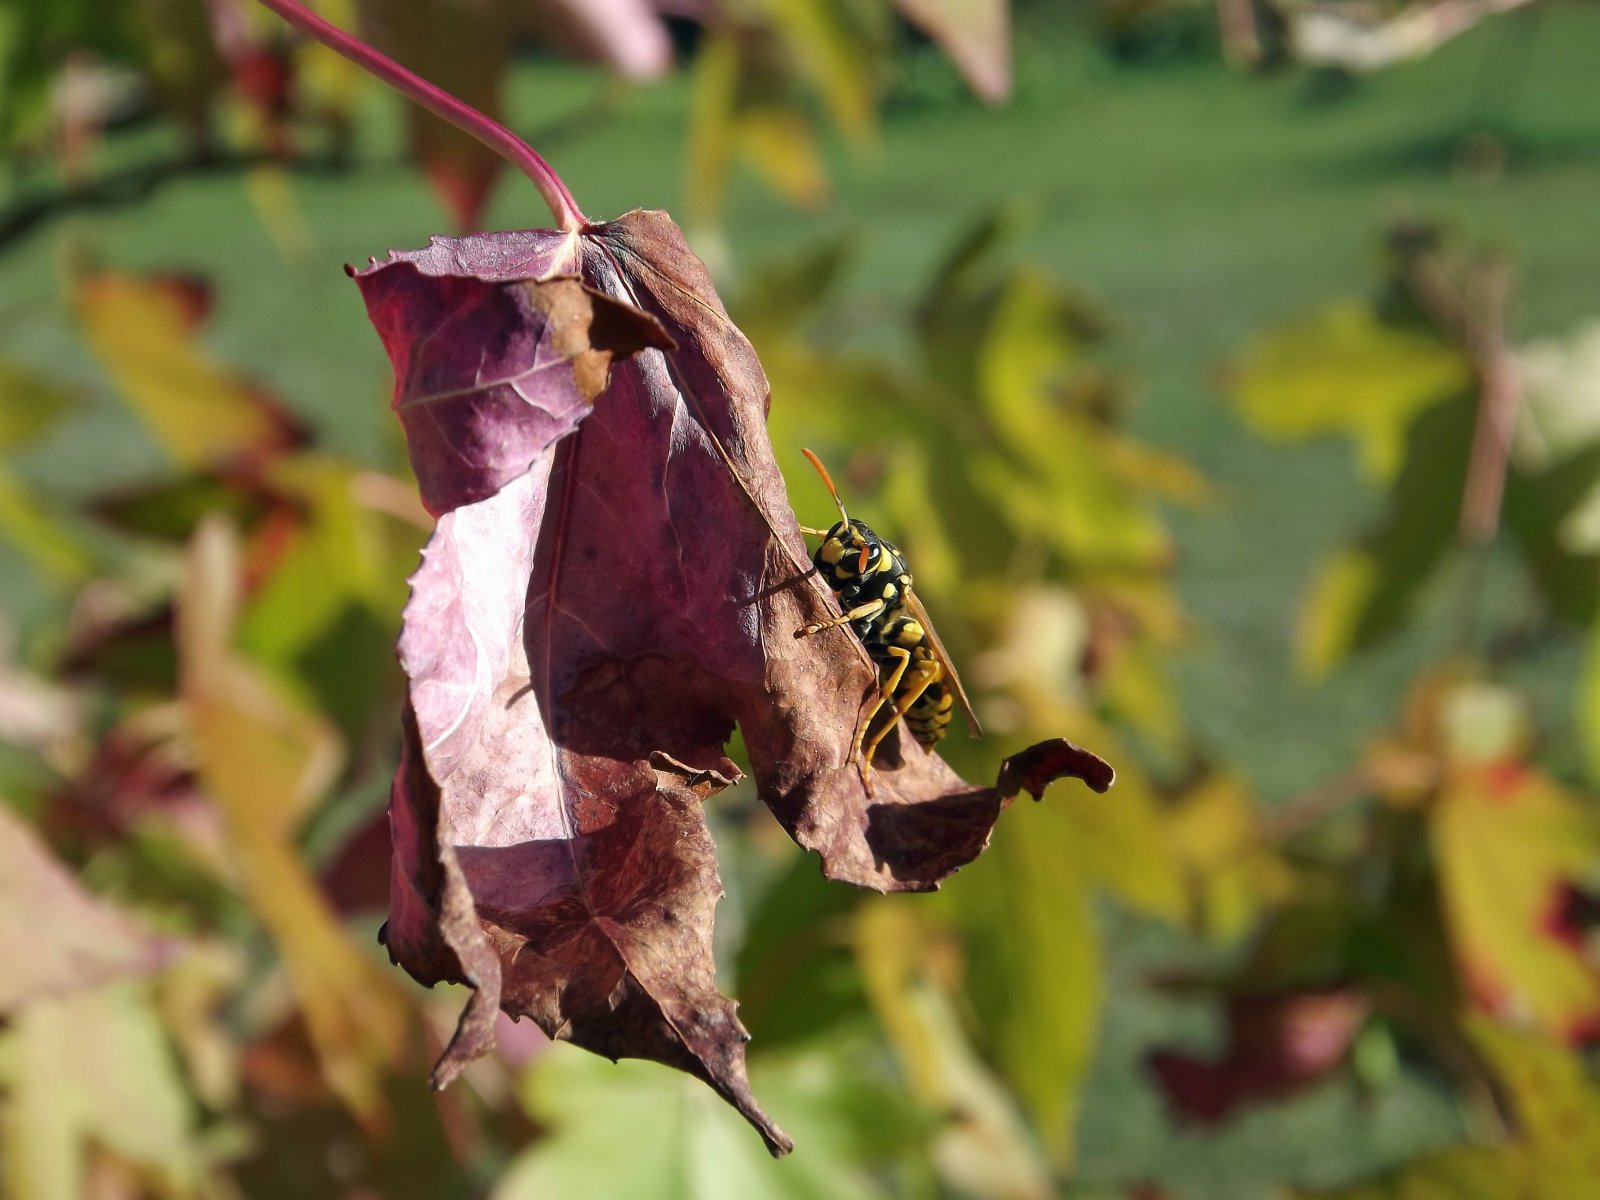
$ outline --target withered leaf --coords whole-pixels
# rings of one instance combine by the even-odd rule
[[[704,268],[665,214],[639,211],[571,237],[541,230],[438,240],[356,274],[396,370],[396,396],[426,504],[439,520],[413,583],[398,650],[410,685],[405,750],[390,804],[395,853],[387,943],[393,957],[422,982],[464,981],[477,990],[434,1077],[440,1086],[491,1045],[496,1007],[605,1055],[654,1058],[704,1078],[754,1124],[775,1154],[791,1145],[750,1095],[736,1006],[714,990],[712,914],[721,891],[701,803],[739,774],[722,749],[736,722],[743,732],[759,794],[799,844],[820,854],[825,875],[882,891],[927,890],[982,851],[996,816],[1022,786],[1037,794],[1051,778],[1074,773],[1103,789],[1110,770],[1091,755],[1047,744],[1014,759],[1002,787],[973,788],[907,738],[890,737],[880,752],[871,796],[851,755],[857,723],[875,693],[876,675],[859,642],[845,632],[796,641],[793,630],[834,613],[832,594],[815,578],[764,428],[769,388],[751,346],[728,318]]]

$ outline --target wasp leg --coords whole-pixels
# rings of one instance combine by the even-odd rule
[[[886,648],[888,654],[896,660],[895,664],[888,677],[880,681],[877,699],[862,720],[859,733],[856,738],[852,759],[861,764],[863,782],[868,796],[873,795],[871,754],[863,754],[863,744],[874,720],[885,704],[890,701],[904,676],[911,659],[910,652],[902,647],[891,646]],[[871,743],[874,750],[883,737],[881,732]]]
[[[832,628],[848,624],[857,620],[877,615],[887,606],[882,598],[869,601],[837,617],[824,622],[808,624],[795,632],[794,636],[798,639]]]
[[[825,537],[828,531],[804,526],[798,526],[800,532],[807,535],[821,537]]]
[[[858,756],[863,764],[868,794],[872,793],[870,778],[872,758],[881,742],[928,688],[942,677],[943,671],[936,662],[924,662],[919,664],[904,693],[895,699],[892,712],[867,745],[861,746],[858,742]],[[887,697],[893,697],[907,674],[911,658],[910,652],[900,647],[891,647],[888,652],[900,659],[893,673],[880,692],[879,702],[871,716],[875,718]],[[863,725],[863,738],[867,728]]]

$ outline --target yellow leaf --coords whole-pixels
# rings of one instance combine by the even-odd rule
[[[272,240],[280,255],[288,260],[307,260],[315,247],[311,226],[297,198],[292,177],[286,168],[275,162],[253,167],[246,173],[244,183],[246,194],[263,228]]]
[[[1346,549],[1336,552],[1324,561],[1300,606],[1295,639],[1295,664],[1303,677],[1320,681],[1346,657],[1354,643],[1359,622],[1378,586],[1377,568],[1371,556],[1359,550]]]
[[[0,537],[24,555],[46,575],[57,582],[72,583],[85,579],[92,571],[92,563],[87,552],[68,528],[4,468],[0,466]]]
[[[1083,365],[1080,345],[1070,332],[1064,313],[1065,303],[1058,287],[1039,271],[1021,269],[1007,281],[982,338],[978,381],[985,409],[1006,446],[1036,469],[1048,470],[1055,448],[1043,433],[1062,409],[1055,398],[1072,372]]]
[[[1113,714],[1125,721],[1163,751],[1172,754],[1180,754],[1186,737],[1183,719],[1166,673],[1171,656],[1149,638],[1134,633],[1116,640],[1100,661],[1097,676],[1101,699]]]
[[[1158,514],[1109,470],[1102,453],[1104,440],[1092,422],[1064,412],[1038,428],[1034,436],[1051,444],[1054,454],[1045,476],[1036,480],[1018,469],[1017,464],[994,452],[975,453],[970,466],[973,486],[1000,510],[1013,530],[1045,540],[1076,570],[1148,570],[1162,567],[1171,559],[1172,541]]]
[[[1081,349],[1071,327],[1069,301],[1053,283],[1034,272],[1020,271],[1008,281],[985,333],[979,355],[978,380],[983,407],[1007,452],[973,455],[972,483],[1004,512],[1015,530],[1044,538],[1077,569],[1149,569],[1165,566],[1172,554],[1171,539],[1152,501],[1151,488],[1189,493],[1199,487],[1197,474],[1176,471],[1174,461],[1127,440],[1109,426],[1066,402],[1062,393],[1079,372],[1093,372],[1081,359]]]
[[[1392,479],[1400,466],[1406,429],[1424,408],[1466,387],[1472,376],[1463,356],[1438,338],[1384,324],[1364,302],[1344,302],[1308,319],[1274,330],[1256,339],[1236,365],[1231,390],[1243,418],[1261,435],[1298,441],[1330,433],[1349,433],[1361,448],[1363,467],[1376,480]]]
[[[218,364],[196,344],[180,297],[173,290],[153,282],[123,275],[105,274],[81,279],[74,292],[74,307],[83,335],[120,394],[149,429],[174,464],[185,469],[216,466],[276,440],[282,429],[239,379]]]
[[[901,533],[900,544],[914,554],[914,571],[918,589],[926,594],[945,596],[956,594],[958,586],[964,582],[959,555],[940,516],[935,479],[926,454],[918,442],[908,439],[895,443],[887,452],[888,467],[879,499],[882,512]]]
[[[368,78],[362,70],[345,57],[313,40],[305,39],[291,43],[292,71],[297,98],[307,112],[326,114],[330,122],[348,119]],[[323,19],[342,29],[353,29],[358,25],[355,0],[318,0],[316,11]],[[277,20],[275,14],[266,14],[268,21],[262,23],[262,30],[276,36],[280,27],[270,23]]]
[[[1131,487],[1145,494],[1192,507],[1208,505],[1216,499],[1215,488],[1207,478],[1181,456],[1147,446],[1120,435],[1111,435],[1104,440],[1108,466]]]
[[[1513,762],[1457,769],[1438,797],[1431,812],[1431,834],[1440,870],[1446,921],[1462,974],[1486,1009],[1565,1039],[1593,1029],[1600,1020],[1600,977],[1581,951],[1553,927],[1568,881],[1586,879],[1600,861],[1600,828],[1589,809],[1539,772]]]
[[[379,1076],[397,1055],[407,1020],[406,1007],[390,974],[350,940],[297,856],[293,839],[298,820],[326,788],[338,763],[337,739],[319,718],[294,706],[231,648],[240,572],[232,531],[214,519],[199,527],[191,545],[179,599],[177,632],[181,695],[188,715],[199,776],[206,791],[222,811],[244,891],[276,944],[329,1086],[362,1120],[375,1125],[384,1118]]]
[[[1093,747],[1117,767],[1117,782],[1114,791],[1103,796],[1078,787],[1054,793],[1030,815],[1046,823],[1048,835],[1059,839],[1058,851],[1077,863],[1084,874],[1131,907],[1166,920],[1177,921],[1184,915],[1184,897],[1176,862],[1163,835],[1164,816],[1153,785],[1130,752],[1108,727],[1081,715],[1058,722],[1058,733],[1077,743]]]
[[[733,160],[735,108],[738,76],[738,52],[733,38],[723,31],[707,35],[694,59],[687,121],[684,192],[688,227],[698,229],[717,226],[722,218],[729,171]]]
[[[762,4],[795,67],[816,89],[822,101],[844,134],[858,145],[870,144],[876,133],[876,88],[872,49],[863,29],[852,28],[843,18],[847,9],[828,0],[762,0]],[[852,15],[865,15],[862,9]]]
[[[1204,934],[1227,942],[1246,932],[1266,904],[1286,898],[1293,884],[1288,865],[1261,842],[1257,829],[1256,806],[1242,778],[1220,772],[1209,775],[1183,795],[1179,803],[1168,811],[1162,825],[1172,855],[1181,863],[1198,927]]]
[[[1525,1195],[1543,1197],[1574,1197],[1590,1193],[1600,1179],[1600,1096],[1578,1056],[1567,1047],[1547,1039],[1513,1033],[1481,1018],[1468,1023],[1467,1032],[1494,1069],[1514,1105]]]
[[[941,962],[949,956],[935,925],[917,907],[898,898],[882,898],[861,905],[856,918],[857,957],[868,996],[905,1073],[913,1096],[934,1111],[956,1114],[935,1140],[934,1159],[946,1181],[962,1192],[989,1200],[1041,1200],[1051,1194],[1048,1175],[1007,1093],[974,1052],[961,1025]]]
[[[734,124],[735,150],[767,185],[789,202],[801,207],[813,208],[825,203],[829,193],[828,179],[810,121],[798,109],[765,106],[743,113]]]
[[[1590,777],[1600,781],[1600,621],[1591,629],[1589,645],[1578,691],[1578,725],[1579,735],[1585,749]]]
[[[1052,1158],[1059,1164],[1070,1162],[1081,1083],[1090,1061],[1103,993],[1103,970],[1092,902],[1097,888],[1104,888],[1132,907],[1175,920],[1183,913],[1183,896],[1174,861],[1163,836],[1152,787],[1106,729],[1062,712],[1055,731],[1107,755],[1118,767],[1117,785],[1109,795],[1054,793],[1043,803],[1016,811],[997,827],[990,850],[961,874],[961,885],[942,897],[962,927],[971,964],[966,983],[998,1066],[1022,1098]]]

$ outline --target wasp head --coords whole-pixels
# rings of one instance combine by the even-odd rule
[[[868,576],[886,568],[893,557],[892,548],[862,521],[838,522],[827,531],[815,555],[817,566],[833,577]]]

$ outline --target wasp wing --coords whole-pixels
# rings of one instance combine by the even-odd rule
[[[945,679],[952,685],[955,697],[961,708],[973,737],[982,737],[982,729],[954,665],[946,648],[939,637],[925,607],[914,590],[908,589],[903,595],[911,614],[921,625],[934,656],[943,670]]]

